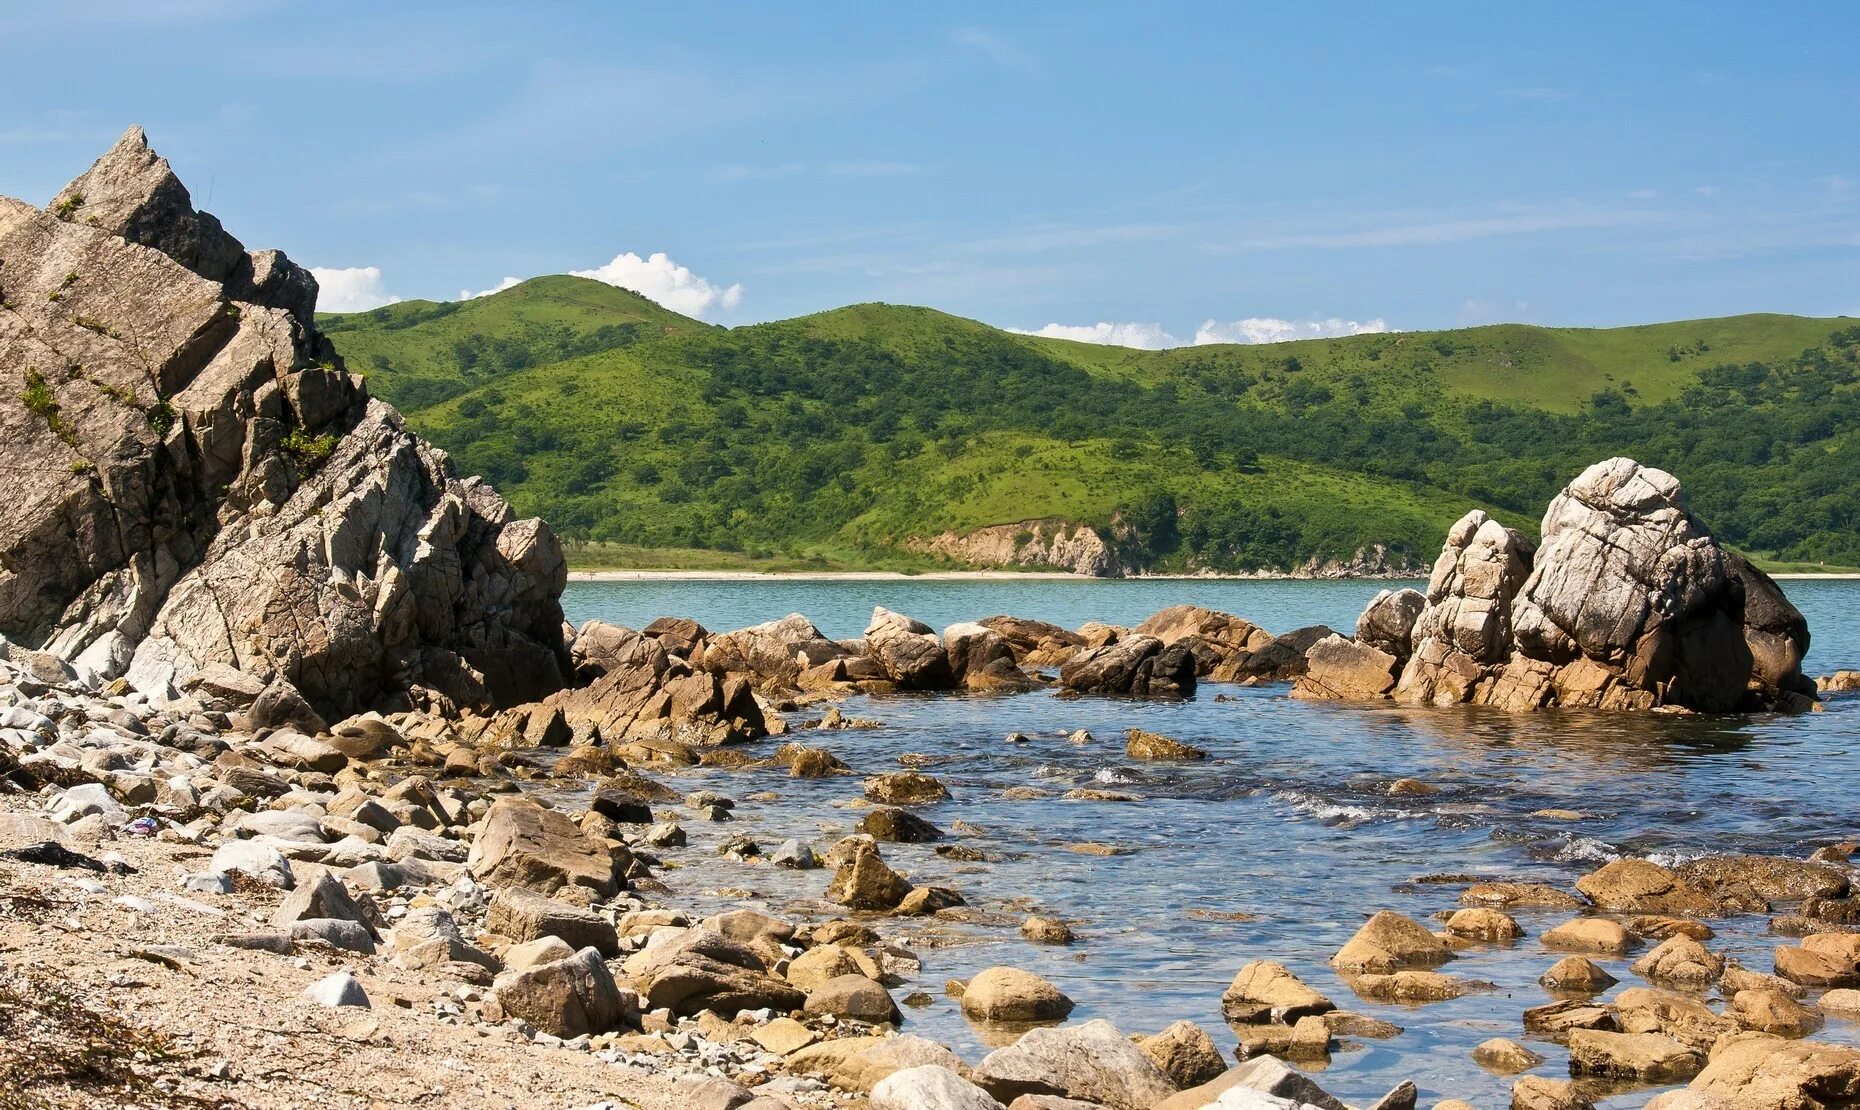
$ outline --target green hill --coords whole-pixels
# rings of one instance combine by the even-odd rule
[[[1098,529],[1131,565],[1160,570],[1250,570],[1346,559],[1378,545],[1412,566],[1431,560],[1449,523],[1474,504],[1528,530],[1556,490],[1590,461],[1624,453],[1679,474],[1697,511],[1729,542],[1767,559],[1860,566],[1860,330],[1851,321],[1758,315],[1611,329],[1558,329],[1517,325],[1150,352],[1024,336],[924,308],[868,304],[734,330],[704,325],[598,281],[552,276],[456,305],[416,302],[318,320],[347,361],[424,434],[491,479],[521,511],[540,514],[583,548],[579,561],[729,563],[736,555],[797,565],[925,567],[918,540],[995,525],[1050,519]]]

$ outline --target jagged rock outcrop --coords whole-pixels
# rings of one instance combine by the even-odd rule
[[[853,654],[847,648],[828,638],[802,614],[795,613],[781,619],[711,636],[705,647],[702,666],[713,673],[741,672],[755,676],[758,683],[768,688],[792,687],[802,671],[826,663],[847,658]]]
[[[948,531],[929,538],[913,537],[903,543],[908,550],[936,555],[971,565],[989,567],[1044,567],[1097,577],[1122,577],[1129,571],[1111,544],[1094,528],[1058,520],[1033,520],[987,526],[965,533]]]
[[[1475,510],[1450,531],[1412,633],[1412,654],[1403,665],[1392,697],[1414,704],[1476,703],[1516,709],[1564,706],[1622,710],[1674,706],[1707,712],[1808,708],[1816,692],[1799,668],[1810,642],[1806,622],[1769,577],[1714,541],[1705,526],[1687,511],[1680,484],[1672,475],[1621,457],[1592,465],[1551,502],[1543,523],[1541,548]],[[1378,597],[1360,624],[1365,641],[1386,651],[1383,613],[1389,599]]]
[[[540,521],[520,520],[484,482],[457,478],[446,455],[410,434],[393,408],[369,398],[361,379],[343,372],[314,326],[315,279],[276,252],[249,253],[209,215],[195,211],[186,189],[135,128],[45,210],[0,198],[0,435],[9,446],[0,502],[0,633],[68,660],[91,679],[126,675],[136,688],[163,696],[194,672],[216,663],[292,684],[330,718],[399,701],[416,686],[464,707],[486,708],[536,698],[562,686],[567,673],[558,600],[566,570],[557,540]]]
[[[766,733],[766,722],[746,674],[694,671],[685,660],[669,653],[661,641],[619,626],[591,622],[574,643],[581,673],[600,672],[587,686],[560,691],[542,701],[543,710],[559,710],[569,733],[585,742],[596,739],[615,745],[634,739],[663,739],[698,745],[718,745],[756,738]]]
[[[1427,595],[1413,589],[1406,588],[1399,590],[1382,590],[1372,600],[1360,616],[1355,631],[1355,640],[1393,656],[1399,664],[1404,664],[1413,652],[1414,629],[1427,604]]]
[[[1060,684],[1070,691],[1146,697],[1188,697],[1195,692],[1197,667],[1193,654],[1182,644],[1166,646],[1157,637],[1131,634],[1105,646],[1078,651],[1061,667]]]
[[[1266,648],[1274,639],[1272,634],[1242,618],[1226,613],[1186,604],[1167,607],[1150,616],[1133,630],[1137,634],[1154,636],[1166,646],[1182,645],[1194,655],[1198,676],[1216,676],[1217,681],[1232,681],[1242,671],[1251,655]]]
[[[903,689],[948,689],[954,681],[949,658],[936,633],[927,625],[877,605],[864,634],[867,651],[884,669],[888,677]]]

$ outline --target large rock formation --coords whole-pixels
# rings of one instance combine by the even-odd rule
[[[1111,543],[1094,528],[1059,520],[1032,520],[986,526],[967,533],[947,531],[932,537],[910,537],[903,542],[908,550],[939,556],[970,565],[997,567],[1019,566],[1049,568],[1097,577],[1121,577],[1129,571]]]
[[[399,699],[417,685],[462,706],[487,707],[537,698],[563,685],[567,665],[558,601],[566,569],[557,541],[541,521],[518,519],[488,485],[456,476],[447,457],[406,430],[399,415],[343,370],[314,326],[315,279],[275,251],[249,253],[209,215],[195,211],[186,189],[135,128],[45,210],[0,198],[0,435],[9,446],[0,502],[0,634],[65,658],[93,679],[126,675],[138,689],[165,695],[190,674],[215,663],[294,684],[331,718]]]
[[[1815,687],[1799,670],[1810,641],[1806,622],[1770,578],[1715,542],[1703,524],[1687,511],[1679,482],[1671,475],[1620,457],[1592,465],[1551,502],[1543,523],[1541,548],[1475,510],[1451,530],[1412,632],[1412,653],[1400,667],[1393,698],[1416,704],[1474,703],[1521,709],[1555,706],[1630,709],[1676,706],[1707,712],[1807,708]],[[1367,614],[1360,630],[1386,652],[1385,613]],[[1370,608],[1388,607],[1380,597]]]

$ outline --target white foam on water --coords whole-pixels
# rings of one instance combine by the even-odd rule
[[[1116,784],[1120,785],[1135,784],[1142,782],[1141,777],[1124,768],[1118,767],[1103,767],[1094,773],[1093,780],[1102,784]]]
[[[1569,842],[1552,857],[1559,862],[1610,862],[1623,857],[1614,845],[1594,837],[1577,837]]]

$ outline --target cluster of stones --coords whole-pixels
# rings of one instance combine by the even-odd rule
[[[1810,642],[1806,622],[1767,575],[1716,543],[1704,526],[1686,510],[1683,492],[1672,474],[1615,457],[1590,467],[1553,500],[1543,521],[1541,547],[1475,509],[1452,527],[1424,595],[1414,590],[1382,591],[1361,615],[1354,638],[1334,637],[1314,645],[1297,693],[1313,698],[1388,699],[1416,705],[1482,704],[1517,710],[1554,706],[1624,709],[1672,708],[1708,712],[1812,709],[1818,688],[1799,669]]]
[[[554,772],[591,780],[584,811],[556,809],[509,789],[552,753],[507,736],[489,748],[462,739],[455,722],[427,712],[358,715],[328,726],[291,689],[228,670],[205,671],[186,695],[157,704],[120,680],[90,692],[52,656],[0,647],[0,747],[7,782],[37,789],[44,816],[6,824],[9,859],[67,868],[113,839],[139,835],[212,853],[179,881],[184,900],[242,900],[264,915],[270,928],[205,934],[199,943],[249,950],[255,960],[334,950],[351,961],[306,996],[328,1006],[368,1006],[371,960],[456,982],[434,1020],[507,1029],[539,1043],[589,1051],[616,1063],[729,1077],[744,1104],[799,1105],[829,1089],[865,1092],[874,1106],[1047,1108],[1296,1105],[1343,1106],[1288,1063],[1324,1061],[1340,1039],[1399,1037],[1399,1026],[1338,1008],[1283,964],[1260,959],[1241,968],[1219,1004],[1239,1043],[1237,1065],[1224,1060],[1207,1032],[1188,1020],[1134,1040],[1103,1020],[1061,1026],[1073,1004],[1054,984],[1015,967],[994,967],[947,988],[972,1020],[1020,1035],[971,1067],[943,1045],[898,1032],[904,1016],[891,994],[921,972],[916,955],[881,936],[872,916],[951,914],[963,905],[957,890],[912,882],[883,861],[881,843],[938,840],[943,833],[916,811],[950,796],[942,781],[914,769],[866,778],[862,827],[823,854],[833,873],[827,896],[850,915],[807,925],[749,909],[701,918],[662,903],[661,863],[685,843],[678,815],[726,821],[736,803],[712,792],[683,796],[625,759],[675,766],[675,742],[568,746]],[[1809,1040],[1827,1014],[1860,1012],[1860,908],[1842,850],[1811,861],[1719,856],[1668,868],[1643,860],[1617,860],[1578,881],[1575,894],[1531,882],[1472,885],[1436,932],[1392,911],[1375,914],[1332,959],[1333,970],[1364,1000],[1420,1005],[1492,988],[1440,970],[1468,946],[1512,943],[1525,933],[1512,911],[1561,907],[1575,916],[1542,934],[1544,946],[1569,953],[1542,975],[1555,1001],[1524,1011],[1520,1035],[1565,1044],[1574,1077],[1692,1085],[1666,1102],[1721,1094],[1753,1107],[1810,1105],[1792,1099],[1835,1083],[1860,1084],[1860,1052]],[[1801,939],[1776,949],[1773,974],[1748,970],[1710,950],[1710,917],[1787,907],[1771,929]],[[1517,1081],[1514,1106],[1582,1108],[1582,1088],[1528,1075]],[[1480,1045],[1474,1059],[1493,1071],[1527,1071],[1544,1061],[1523,1042],[1501,1038]],[[1133,729],[1124,746],[1134,758],[1193,759],[1205,754],[1169,738]],[[847,773],[826,751],[789,743],[777,750],[792,774]],[[788,868],[818,865],[811,847],[794,842],[768,854],[739,836],[730,850]],[[1599,1002],[1616,978],[1594,960],[1624,958],[1651,943],[1630,969],[1649,983]],[[1066,922],[1033,916],[1022,930],[1035,943],[1070,943]],[[543,744],[573,729],[553,712],[529,737]],[[1413,1106],[1412,1084],[1379,1103],[1387,1110]],[[588,643],[581,665],[601,666]]]

